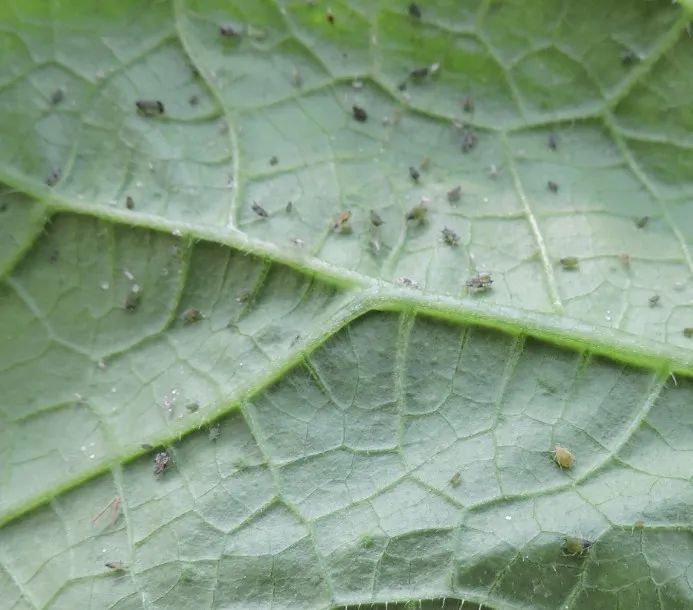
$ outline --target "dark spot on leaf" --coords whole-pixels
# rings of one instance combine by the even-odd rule
[[[411,2],[408,7],[408,12],[410,16],[416,19],[421,19],[422,15],[421,9],[420,8],[418,4],[414,2]]]
[[[559,261],[561,265],[564,270],[577,270],[579,266],[579,261],[577,257],[571,256],[566,257],[562,257]]]
[[[277,156],[272,156],[269,161],[270,166],[274,166],[278,164],[279,160]]]
[[[656,294],[647,299],[650,307],[654,307],[658,305],[660,301],[660,295]]]
[[[191,106],[196,106],[199,102],[199,96],[194,94],[189,97],[188,102]]]
[[[357,105],[353,105],[352,110],[353,116],[355,120],[359,122],[363,122],[367,121],[368,115],[365,109]]]
[[[553,193],[557,193],[559,189],[559,185],[555,182],[551,180],[550,179],[547,183],[547,187],[549,191]]]
[[[447,196],[448,202],[453,203],[459,201],[461,197],[462,191],[461,186],[456,186],[447,192]]]
[[[548,137],[548,141],[547,141],[549,149],[556,151],[558,148],[558,136],[554,133],[550,133]]]
[[[125,205],[128,210],[133,210],[135,206],[135,204],[133,198],[129,195],[128,194],[125,201]]]
[[[326,19],[329,24],[334,25],[335,21],[335,17],[332,11],[333,10],[328,9],[326,13]]]
[[[222,24],[219,28],[219,33],[222,37],[233,38],[240,37],[242,32],[241,28],[233,24]]]
[[[252,206],[251,207],[252,211],[256,213],[259,216],[263,218],[267,218],[268,214],[266,210],[260,205],[256,202],[253,202]]]
[[[159,100],[137,100],[135,104],[139,112],[146,116],[155,116],[163,114],[165,111],[164,104]]]
[[[54,169],[45,180],[45,184],[50,187],[53,187],[60,180],[61,176],[61,169]]]
[[[640,229],[644,228],[649,222],[650,218],[649,216],[644,216],[635,220],[636,227]]]
[[[52,105],[58,105],[63,101],[65,96],[65,92],[63,88],[59,87],[52,93],[50,97],[50,101]]]
[[[375,210],[371,210],[370,213],[370,221],[372,225],[377,227],[383,224],[383,222],[384,222],[380,216]]]
[[[478,141],[478,138],[475,130],[468,126],[463,127],[462,140],[462,152],[467,153],[471,151],[476,145]]]
[[[473,113],[475,108],[475,106],[473,98],[469,96],[468,96],[463,100],[462,107],[464,112],[469,113]]]
[[[419,171],[413,166],[409,166],[409,174],[412,180],[416,182],[418,182],[420,175]]]

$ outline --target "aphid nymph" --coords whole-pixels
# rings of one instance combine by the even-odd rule
[[[573,271],[578,269],[579,265],[579,261],[577,257],[571,256],[567,256],[569,257],[564,257],[559,260],[561,267],[565,270]]]
[[[327,22],[331,25],[334,25],[335,21],[335,17],[334,14],[331,9],[328,9],[325,14]]]
[[[460,200],[462,191],[461,186],[456,186],[447,192],[447,198],[448,202],[452,203],[456,202]]]
[[[159,100],[150,100],[144,99],[142,100],[137,100],[135,104],[139,112],[145,116],[155,116],[163,114],[165,111],[164,104]]]
[[[556,463],[561,469],[572,469],[575,463],[575,456],[567,449],[556,443],[554,450],[552,452],[553,459]]]
[[[411,2],[408,7],[408,12],[410,16],[416,19],[421,19],[422,15],[421,9],[420,8],[418,4],[414,2]]]
[[[133,210],[135,206],[135,204],[133,198],[129,195],[128,194],[125,201],[125,205],[128,210]]]
[[[409,166],[409,174],[412,180],[416,182],[418,182],[420,175],[419,171],[413,166]]]
[[[693,338],[693,327],[686,327],[683,329],[683,333],[684,337],[689,338]]]
[[[489,272],[480,272],[466,281],[466,286],[475,292],[483,292],[489,290],[493,284],[493,280]]]
[[[223,24],[219,26],[219,33],[222,37],[233,38],[241,36],[241,30],[236,26],[232,24]]]
[[[547,182],[547,187],[549,191],[553,193],[557,193],[559,189],[559,184],[554,181],[550,180],[548,181]]]
[[[60,180],[61,176],[61,169],[54,169],[51,173],[46,179],[45,182],[47,186],[52,187]]]
[[[457,246],[459,241],[459,237],[457,233],[453,230],[445,226],[441,232],[444,243],[452,247]]]
[[[565,537],[562,547],[563,556],[576,557],[581,557],[589,551],[593,544],[593,542],[586,539],[574,537]]]
[[[658,305],[660,300],[660,295],[656,294],[655,294],[648,299],[649,305],[650,307],[654,307]]]
[[[272,156],[269,161],[270,166],[274,166],[278,164],[279,160],[277,156]]]
[[[365,109],[357,105],[352,105],[352,111],[354,119],[359,122],[367,122],[368,115]]]
[[[648,223],[650,219],[649,216],[642,216],[644,217],[637,218],[635,221],[636,227],[641,229],[645,227]]]
[[[268,214],[266,210],[260,205],[256,202],[254,202],[251,206],[252,211],[259,216],[263,218],[267,218]]]
[[[171,459],[166,451],[156,453],[154,460],[154,465],[153,469],[154,475],[158,476],[162,474],[168,467],[170,465]]]
[[[462,103],[462,107],[464,112],[469,113],[473,113],[475,108],[474,99],[470,96],[466,96],[468,97],[465,97]]]
[[[189,324],[200,321],[203,317],[203,316],[199,309],[192,307],[187,309],[183,312],[182,317],[185,323]]]
[[[450,484],[454,487],[458,487],[461,483],[461,473],[458,471],[453,474],[450,480]]]
[[[134,312],[138,307],[140,303],[141,299],[141,289],[139,285],[135,284],[129,290],[125,300],[124,308],[130,312]]]
[[[469,127],[465,127],[463,132],[462,139],[462,153],[468,153],[477,145],[478,139],[475,129]]]
[[[125,570],[125,565],[123,562],[119,561],[107,561],[109,562],[105,562],[104,566],[110,569],[111,571],[116,572],[121,572]]]
[[[352,228],[350,222],[351,216],[352,216],[351,212],[347,210],[340,213],[336,221],[333,225],[333,230],[338,233],[347,234],[352,233]]]
[[[370,221],[373,226],[377,227],[382,225],[384,221],[383,220],[380,216],[375,210],[371,210],[370,213]]]
[[[50,101],[52,105],[58,105],[63,101],[65,96],[65,92],[63,88],[59,87],[51,94]]]
[[[408,212],[405,219],[421,223],[425,221],[427,217],[428,213],[428,207],[423,203],[418,204],[420,205],[415,206]]]

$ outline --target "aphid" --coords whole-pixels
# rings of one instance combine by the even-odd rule
[[[266,210],[260,205],[256,202],[253,202],[252,206],[251,207],[252,211],[262,218],[267,218],[268,214]]]
[[[554,450],[552,452],[553,460],[558,464],[561,469],[570,469],[574,466],[575,462],[575,456],[567,449],[556,443]]]
[[[636,227],[641,229],[645,227],[648,223],[651,217],[647,216],[642,216],[644,217],[637,218],[635,221]]]
[[[638,54],[631,50],[627,50],[629,51],[624,51],[621,55],[621,62],[624,67],[629,67],[638,62],[640,58]]]
[[[407,287],[418,289],[420,285],[416,281],[404,276],[401,277],[397,279],[397,284]]]
[[[411,2],[408,7],[408,12],[410,16],[416,19],[421,19],[422,15],[421,10],[418,4],[414,2]]]
[[[108,568],[114,572],[121,572],[125,570],[126,568],[124,563],[120,561],[109,561],[104,564],[106,568]]]
[[[285,209],[286,213],[291,213],[293,209],[293,205],[292,201],[289,201],[286,205]]]
[[[63,101],[65,96],[65,92],[63,88],[59,87],[52,93],[50,97],[50,101],[52,105],[58,105]]]
[[[657,294],[655,294],[648,299],[648,302],[650,307],[654,307],[658,305],[661,297]]]
[[[274,166],[278,164],[279,160],[277,156],[272,156],[269,161],[270,166]]]
[[[153,471],[155,476],[161,475],[168,467],[171,461],[170,455],[166,452],[158,452],[154,458],[154,466]]]
[[[200,407],[198,403],[196,402],[192,402],[185,405],[186,410],[187,410],[191,413],[197,412],[198,411]]]
[[[373,537],[369,534],[365,534],[361,536],[359,541],[362,548],[366,549],[370,548],[374,545],[375,541]]]
[[[134,103],[140,113],[146,116],[155,116],[163,114],[165,111],[164,105],[161,101],[157,100],[139,100]]]
[[[211,427],[210,427],[208,431],[208,439],[213,442],[217,440],[220,437],[221,433],[221,429],[219,425],[215,425]]]
[[[415,206],[408,212],[406,216],[406,220],[411,220],[420,223],[424,222],[427,218],[428,211],[428,207],[423,203],[419,204],[420,205]]]
[[[547,187],[549,191],[553,193],[557,193],[559,189],[559,185],[555,182],[551,180],[547,181]]]
[[[685,327],[683,330],[683,335],[687,338],[693,338],[693,327]]]
[[[329,24],[334,25],[335,21],[335,17],[331,9],[326,10],[326,19]]]
[[[458,487],[461,483],[462,478],[460,472],[455,472],[452,476],[450,480],[450,484],[454,487]]]
[[[301,72],[295,65],[292,69],[292,74],[291,81],[293,86],[297,88],[302,87],[303,83],[303,78]]]
[[[633,524],[632,529],[640,529],[644,528],[644,524],[645,525],[643,520],[636,520]]]
[[[111,519],[107,527],[112,527],[117,520],[120,514],[122,506],[121,496],[116,495],[107,503],[105,507],[94,516],[92,517],[91,522],[93,526],[110,508],[111,514]]]
[[[399,91],[405,91],[407,87],[407,82],[405,81],[400,82],[397,87]]]
[[[492,278],[490,274],[486,272],[480,272],[466,281],[466,286],[476,292],[481,292],[489,290],[491,287],[493,282]]]
[[[333,231],[340,233],[347,234],[352,232],[352,228],[350,222],[352,214],[350,211],[346,210],[341,212],[338,217],[336,221],[333,225]]]
[[[441,233],[442,233],[443,241],[448,245],[453,247],[458,245],[459,237],[457,233],[451,229],[444,227]]]
[[[563,556],[577,557],[581,557],[589,551],[593,544],[593,542],[586,539],[574,537],[565,537],[562,547]]]
[[[474,99],[470,96],[466,96],[468,97],[465,97],[462,103],[462,107],[464,112],[469,113],[473,113],[475,108]]]
[[[577,270],[579,266],[579,261],[577,257],[571,256],[567,256],[569,257],[564,257],[559,260],[559,262],[564,270]]]
[[[242,33],[240,28],[232,24],[223,24],[219,26],[219,33],[222,37],[226,37],[230,38],[239,37]]]
[[[135,206],[135,204],[133,198],[129,195],[128,194],[125,201],[125,205],[128,210],[133,210]]]
[[[416,182],[418,182],[420,175],[419,171],[413,166],[409,166],[409,174],[412,180]]]
[[[409,75],[409,78],[414,81],[419,81],[425,78],[429,73],[429,66],[424,66],[426,67],[417,68],[411,71]]]
[[[370,210],[370,221],[373,226],[377,227],[382,225],[384,221],[383,220],[378,213],[374,210]]]
[[[203,316],[199,309],[195,308],[188,308],[183,312],[182,317],[185,323],[189,324],[202,320]]]
[[[141,300],[141,289],[138,284],[134,284],[130,289],[126,297],[124,307],[127,311],[134,312],[140,304]]]
[[[366,122],[368,117],[366,110],[361,107],[357,105],[352,105],[352,111],[354,119],[359,122]]]
[[[556,151],[558,148],[558,138],[556,134],[552,132],[552,133],[549,134],[548,139],[548,147],[552,150]]]
[[[429,157],[425,157],[421,162],[419,166],[422,171],[427,171],[430,169],[431,161]]]
[[[465,127],[463,132],[462,143],[462,153],[468,153],[477,145],[478,139],[475,129],[469,127]]]
[[[196,106],[199,102],[199,96],[194,94],[189,97],[188,102],[191,106]]]
[[[52,187],[60,180],[61,176],[61,169],[54,169],[48,177],[46,178],[45,183],[47,186]]]
[[[456,202],[460,200],[462,191],[461,186],[456,186],[447,192],[447,198],[448,202],[452,203]]]

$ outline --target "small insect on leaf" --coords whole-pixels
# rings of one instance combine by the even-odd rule
[[[374,210],[370,210],[370,221],[373,226],[378,227],[382,225],[384,221],[383,220],[378,213]]]
[[[214,442],[220,438],[221,434],[221,428],[219,425],[215,425],[211,427],[210,427],[208,431],[208,439],[213,442]]]
[[[45,184],[50,187],[52,187],[57,184],[61,177],[61,169],[54,169],[45,180]]]
[[[199,102],[199,96],[194,94],[189,97],[188,102],[190,105],[191,106],[196,106]]]
[[[547,188],[550,192],[555,193],[557,193],[559,189],[559,184],[551,180],[550,180],[548,181],[547,182]]]
[[[418,181],[420,177],[420,173],[414,166],[410,166],[409,169],[409,174],[411,178],[414,182],[418,182]]]
[[[552,452],[553,459],[556,463],[561,469],[570,469],[574,466],[575,462],[575,456],[567,449],[556,443],[554,450]]]
[[[352,113],[355,120],[359,122],[366,122],[368,118],[368,115],[365,109],[357,105],[352,105]]]
[[[441,232],[444,243],[452,247],[457,246],[459,241],[459,237],[457,233],[451,229],[444,227]]]
[[[417,19],[421,19],[422,15],[421,9],[417,3],[413,2],[411,2],[408,7],[408,12],[411,17]]]
[[[423,203],[420,204],[410,209],[406,216],[406,220],[415,221],[413,222],[422,223],[426,221],[428,213],[428,207]]]
[[[182,315],[183,321],[187,324],[195,323],[203,319],[203,316],[199,309],[195,308],[189,308],[184,311]]]
[[[219,32],[220,36],[228,38],[235,38],[240,37],[242,33],[241,28],[233,24],[223,24],[219,26]]]
[[[418,289],[420,285],[416,281],[404,276],[401,277],[397,279],[397,284],[407,287],[412,288]]]
[[[636,227],[641,229],[645,227],[649,222],[650,218],[649,216],[642,216],[644,217],[637,218],[635,221]]]
[[[125,300],[124,307],[128,312],[134,312],[138,307],[141,301],[141,287],[137,284],[133,284],[129,290]]]
[[[490,274],[486,272],[480,272],[466,281],[466,286],[475,292],[483,292],[489,290],[493,284],[493,280]]]
[[[338,233],[344,234],[348,234],[352,232],[352,228],[350,222],[352,214],[350,211],[346,210],[341,212],[338,217],[336,221],[333,225],[333,230]]]
[[[162,114],[165,112],[165,108],[163,102],[156,100],[137,100],[135,104],[139,112],[145,116],[157,116]]]
[[[335,17],[334,14],[331,9],[328,9],[325,16],[327,21],[330,25],[334,25],[335,21]]]
[[[128,194],[125,201],[125,205],[128,210],[133,210],[135,206],[135,204],[133,198],[129,195]]]
[[[659,304],[661,296],[657,294],[655,294],[648,299],[649,306],[652,308],[655,307]]]
[[[462,191],[461,186],[456,186],[447,192],[447,198],[448,202],[453,203],[459,201],[461,197]]]
[[[122,506],[121,496],[116,495],[107,503],[105,507],[92,517],[91,522],[93,526],[110,508],[111,518],[107,526],[108,527],[112,527],[117,520],[120,514]]]
[[[464,112],[469,113],[473,113],[475,108],[474,99],[470,96],[466,96],[468,97],[465,97],[462,103],[462,107]]]
[[[593,542],[586,539],[574,537],[565,537],[562,547],[562,552],[564,556],[575,557],[582,557],[588,552],[593,545]]]
[[[625,67],[629,67],[640,61],[639,55],[635,52],[631,50],[627,50],[621,54],[621,64]]]
[[[450,480],[450,484],[454,487],[458,487],[461,483],[462,478],[460,472],[455,472],[452,476]]]
[[[291,213],[293,209],[293,205],[292,201],[290,201],[286,204],[285,209],[286,213],[290,214]]]
[[[154,465],[153,469],[154,475],[159,476],[169,467],[171,460],[170,455],[166,452],[158,452],[154,458]]]
[[[685,327],[683,330],[683,335],[687,338],[693,338],[693,327]]]
[[[409,73],[409,77],[413,82],[418,82],[424,79],[428,76],[429,72],[429,66],[426,66],[414,69]]]
[[[278,164],[279,160],[277,156],[272,156],[269,161],[270,166],[274,166]]]
[[[577,257],[571,256],[567,256],[569,257],[564,257],[559,260],[561,267],[565,270],[573,271],[579,269],[579,261]]]
[[[187,410],[191,413],[197,412],[198,411],[200,407],[198,403],[196,402],[192,402],[185,405],[186,410]]]
[[[558,136],[554,133],[553,132],[549,134],[548,139],[548,147],[552,150],[556,151],[558,148]]]
[[[260,205],[256,202],[253,202],[251,208],[254,213],[263,218],[267,218],[268,214],[266,210]]]
[[[64,88],[60,87],[53,91],[50,97],[50,101],[52,105],[57,105],[64,101],[65,93]]]
[[[478,141],[478,137],[475,130],[470,127],[465,127],[463,130],[462,140],[462,144],[461,148],[463,153],[467,153],[474,149]]]
[[[113,572],[120,572],[125,571],[126,567],[124,563],[120,561],[109,561],[105,562],[104,566],[108,568]]]

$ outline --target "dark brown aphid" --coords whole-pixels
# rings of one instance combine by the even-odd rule
[[[241,36],[242,33],[240,28],[232,24],[223,24],[219,26],[219,33],[222,37],[233,38]]]
[[[170,465],[171,459],[167,452],[158,452],[154,458],[154,466],[153,471],[156,476],[161,475],[168,467]]]
[[[556,151],[558,148],[558,136],[554,133],[553,132],[549,134],[548,139],[548,147],[552,150]]]
[[[429,73],[429,66],[424,66],[426,67],[417,68],[411,71],[409,75],[409,78],[414,81],[419,81],[425,78]]]
[[[194,94],[189,97],[188,102],[191,106],[196,106],[199,102],[199,96]]]
[[[260,205],[256,202],[253,202],[251,208],[254,213],[263,218],[267,218],[268,214],[266,210]]]
[[[640,229],[644,228],[649,222],[650,218],[649,216],[644,216],[635,220],[636,227]]]
[[[459,201],[461,197],[462,191],[461,186],[457,186],[447,192],[447,198],[448,202],[453,203]]]
[[[330,8],[326,12],[326,18],[327,22],[331,25],[334,25],[335,21],[335,17],[334,14]]]
[[[444,242],[448,245],[453,247],[457,246],[459,241],[459,237],[457,233],[451,229],[445,227],[442,231],[442,237]]]
[[[291,213],[293,209],[293,205],[292,201],[289,201],[286,205],[285,209],[286,213]]]
[[[111,514],[111,518],[107,527],[113,526],[117,520],[120,514],[122,506],[121,496],[116,495],[107,503],[105,507],[94,516],[91,520],[93,526],[110,508]]]
[[[575,463],[575,456],[567,449],[556,443],[554,450],[552,452],[553,459],[556,463],[561,469],[572,469]]]
[[[557,193],[559,189],[559,185],[555,182],[551,180],[547,181],[547,187],[549,191],[553,193]]]
[[[128,210],[133,210],[135,206],[135,204],[133,199],[129,194],[127,197],[126,195],[125,205]]]
[[[559,261],[561,265],[564,270],[577,270],[579,266],[579,261],[577,257],[571,256],[566,257],[562,257]]]
[[[380,216],[375,210],[371,210],[370,213],[370,221],[372,225],[377,227],[382,225],[384,221],[383,220]]]
[[[629,67],[640,61],[640,58],[638,54],[631,50],[627,50],[621,54],[621,64],[625,67]]]
[[[139,112],[145,116],[155,116],[163,114],[165,111],[164,103],[159,100],[137,100],[135,104]]]
[[[65,92],[63,88],[59,87],[52,93],[50,97],[50,101],[52,105],[58,105],[63,101],[65,96]]]
[[[485,272],[481,272],[466,281],[466,286],[471,289],[475,292],[482,292],[486,291],[490,289],[493,283],[492,277],[489,273]]]
[[[590,550],[593,545],[593,542],[586,539],[573,537],[566,537],[562,546],[562,551],[564,556],[577,557],[581,557]]]
[[[199,309],[195,308],[188,308],[183,312],[182,317],[185,323],[189,324],[197,322],[204,318]]]
[[[354,119],[359,122],[366,122],[368,118],[368,115],[365,109],[357,105],[352,105],[352,111]]]
[[[693,338],[693,327],[687,327],[683,329],[683,335],[687,338]]]
[[[418,182],[418,181],[420,177],[420,173],[414,166],[410,166],[409,169],[409,174],[412,180],[416,182]]]
[[[462,105],[463,111],[467,113],[473,113],[475,108],[474,99],[470,96],[466,96],[462,103]]]
[[[277,156],[272,156],[269,161],[270,166],[274,166],[278,164],[279,160]]]
[[[400,83],[399,83],[397,87],[399,91],[405,91],[407,88],[407,83],[408,82],[404,81]]]
[[[660,295],[656,294],[647,299],[650,307],[654,307],[658,305],[660,301]]]
[[[134,284],[129,290],[125,300],[124,308],[130,312],[134,312],[138,307],[141,301],[141,290],[138,284]]]
[[[459,472],[455,472],[452,476],[450,480],[450,484],[454,487],[458,487],[461,483],[461,478],[462,480],[461,473]]]
[[[120,561],[109,561],[104,564],[106,568],[108,568],[114,572],[121,572],[125,570],[126,568],[124,563]]]
[[[61,176],[61,169],[54,169],[45,180],[45,184],[50,187],[53,187],[60,180]]]
[[[351,211],[346,210],[340,213],[336,221],[333,225],[333,230],[338,233],[348,234],[352,232],[350,221],[352,215]]]
[[[476,145],[478,141],[478,138],[475,130],[469,127],[465,127],[463,132],[462,139],[462,152],[467,153],[471,151]]]
[[[422,15],[421,9],[420,8],[418,4],[414,2],[411,2],[408,7],[408,12],[410,16],[416,19],[421,19]]]
[[[428,207],[424,203],[420,203],[409,211],[406,216],[406,220],[410,221],[414,221],[420,223],[424,222],[427,218],[428,212]]]

